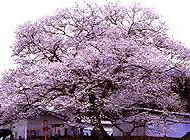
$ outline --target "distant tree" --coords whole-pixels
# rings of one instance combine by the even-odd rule
[[[16,119],[21,117],[22,118],[37,112],[38,108],[53,108],[53,111],[68,116],[67,121],[77,125],[79,123],[90,120],[97,135],[103,135],[104,131],[101,122],[103,120],[109,120],[116,126],[118,120],[121,120],[128,116],[134,116],[143,113],[142,108],[148,108],[173,111],[180,109],[183,110],[183,103],[180,99],[180,96],[171,90],[172,79],[168,71],[172,65],[173,67],[186,64],[189,59],[189,50],[180,43],[170,39],[166,33],[167,29],[165,25],[157,14],[153,10],[134,4],[133,6],[125,7],[116,4],[110,3],[101,7],[94,4],[88,4],[83,8],[76,7],[61,10],[54,15],[45,17],[35,22],[28,22],[20,26],[16,32],[16,40],[13,46],[13,57],[18,65],[18,68],[5,73],[1,83],[1,90],[4,113],[3,114],[2,120],[6,120],[12,116]]]

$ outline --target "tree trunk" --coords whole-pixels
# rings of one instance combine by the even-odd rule
[[[106,131],[105,131],[101,122],[101,118],[100,113],[98,109],[98,105],[99,106],[96,102],[97,98],[96,100],[95,94],[91,93],[90,95],[89,93],[89,101],[91,105],[89,109],[91,114],[91,123],[93,127],[93,134],[91,135],[98,136],[109,136]]]
[[[92,118],[94,119],[90,120],[93,122],[91,122],[94,128],[93,129],[93,134],[96,136],[109,136],[106,131],[105,131],[101,122],[101,120],[99,116],[96,116]]]

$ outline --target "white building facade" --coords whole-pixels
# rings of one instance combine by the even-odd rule
[[[47,136],[49,137],[57,135],[62,136],[75,135],[79,135],[80,131],[81,130],[70,126],[66,126],[63,122],[63,120],[55,116],[48,114],[44,115],[42,115],[39,117],[35,119],[28,118],[28,119],[21,120],[13,124],[11,130],[12,128],[13,134],[15,139],[19,139],[19,137],[25,139],[31,138],[34,137],[41,137],[45,136],[45,126],[47,129]]]

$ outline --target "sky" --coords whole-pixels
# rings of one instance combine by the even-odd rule
[[[74,6],[76,2],[82,5],[84,2],[84,0],[0,0],[0,78],[3,72],[16,67],[13,60],[11,56],[12,52],[11,46],[14,42],[15,38],[15,34],[14,33],[19,25],[30,20],[30,21],[34,21],[44,16],[50,15],[56,12],[56,10],[61,8]],[[120,0],[121,5],[128,5],[134,2],[138,2],[142,3],[142,5],[150,8],[154,8],[158,14],[162,15],[164,22],[165,20],[169,29],[168,34],[176,40],[180,40],[186,47],[190,48],[190,41],[189,37],[190,33],[190,9],[189,4],[190,6],[190,0]],[[112,2],[116,2],[119,0],[85,0],[86,2],[90,1],[95,2],[101,5],[108,1]]]

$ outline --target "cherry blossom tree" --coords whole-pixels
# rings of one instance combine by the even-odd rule
[[[137,4],[127,7],[120,6],[119,4],[110,3],[103,6],[99,6],[95,4],[86,4],[86,7],[81,8],[77,6],[70,9],[63,9],[59,11],[54,15],[45,17],[35,22],[28,22],[20,26],[16,32],[16,40],[13,46],[13,57],[18,65],[18,68],[5,73],[1,83],[1,92],[4,112],[2,116],[2,120],[8,118],[12,115],[17,119],[31,115],[40,108],[53,108],[54,112],[68,116],[66,121],[73,124],[79,124],[86,120],[92,124],[97,135],[103,135],[104,131],[101,123],[102,119],[111,121],[113,125],[117,126],[117,121],[123,119],[128,116],[144,114],[143,108],[157,109],[167,111],[183,110],[183,105],[178,94],[171,89],[172,78],[171,71],[182,66],[188,65],[190,51],[179,42],[168,37],[167,32],[167,28],[159,16],[151,9],[140,6]]]
[[[190,112],[190,102],[189,104],[190,98],[190,85],[189,83],[190,79],[189,72],[189,68],[187,69],[183,68],[183,71],[179,70],[176,72],[175,70],[175,75],[173,75],[173,78],[172,89],[175,93],[179,94],[180,97],[182,101],[186,103],[185,105],[184,103],[184,107],[186,111],[186,112]]]

